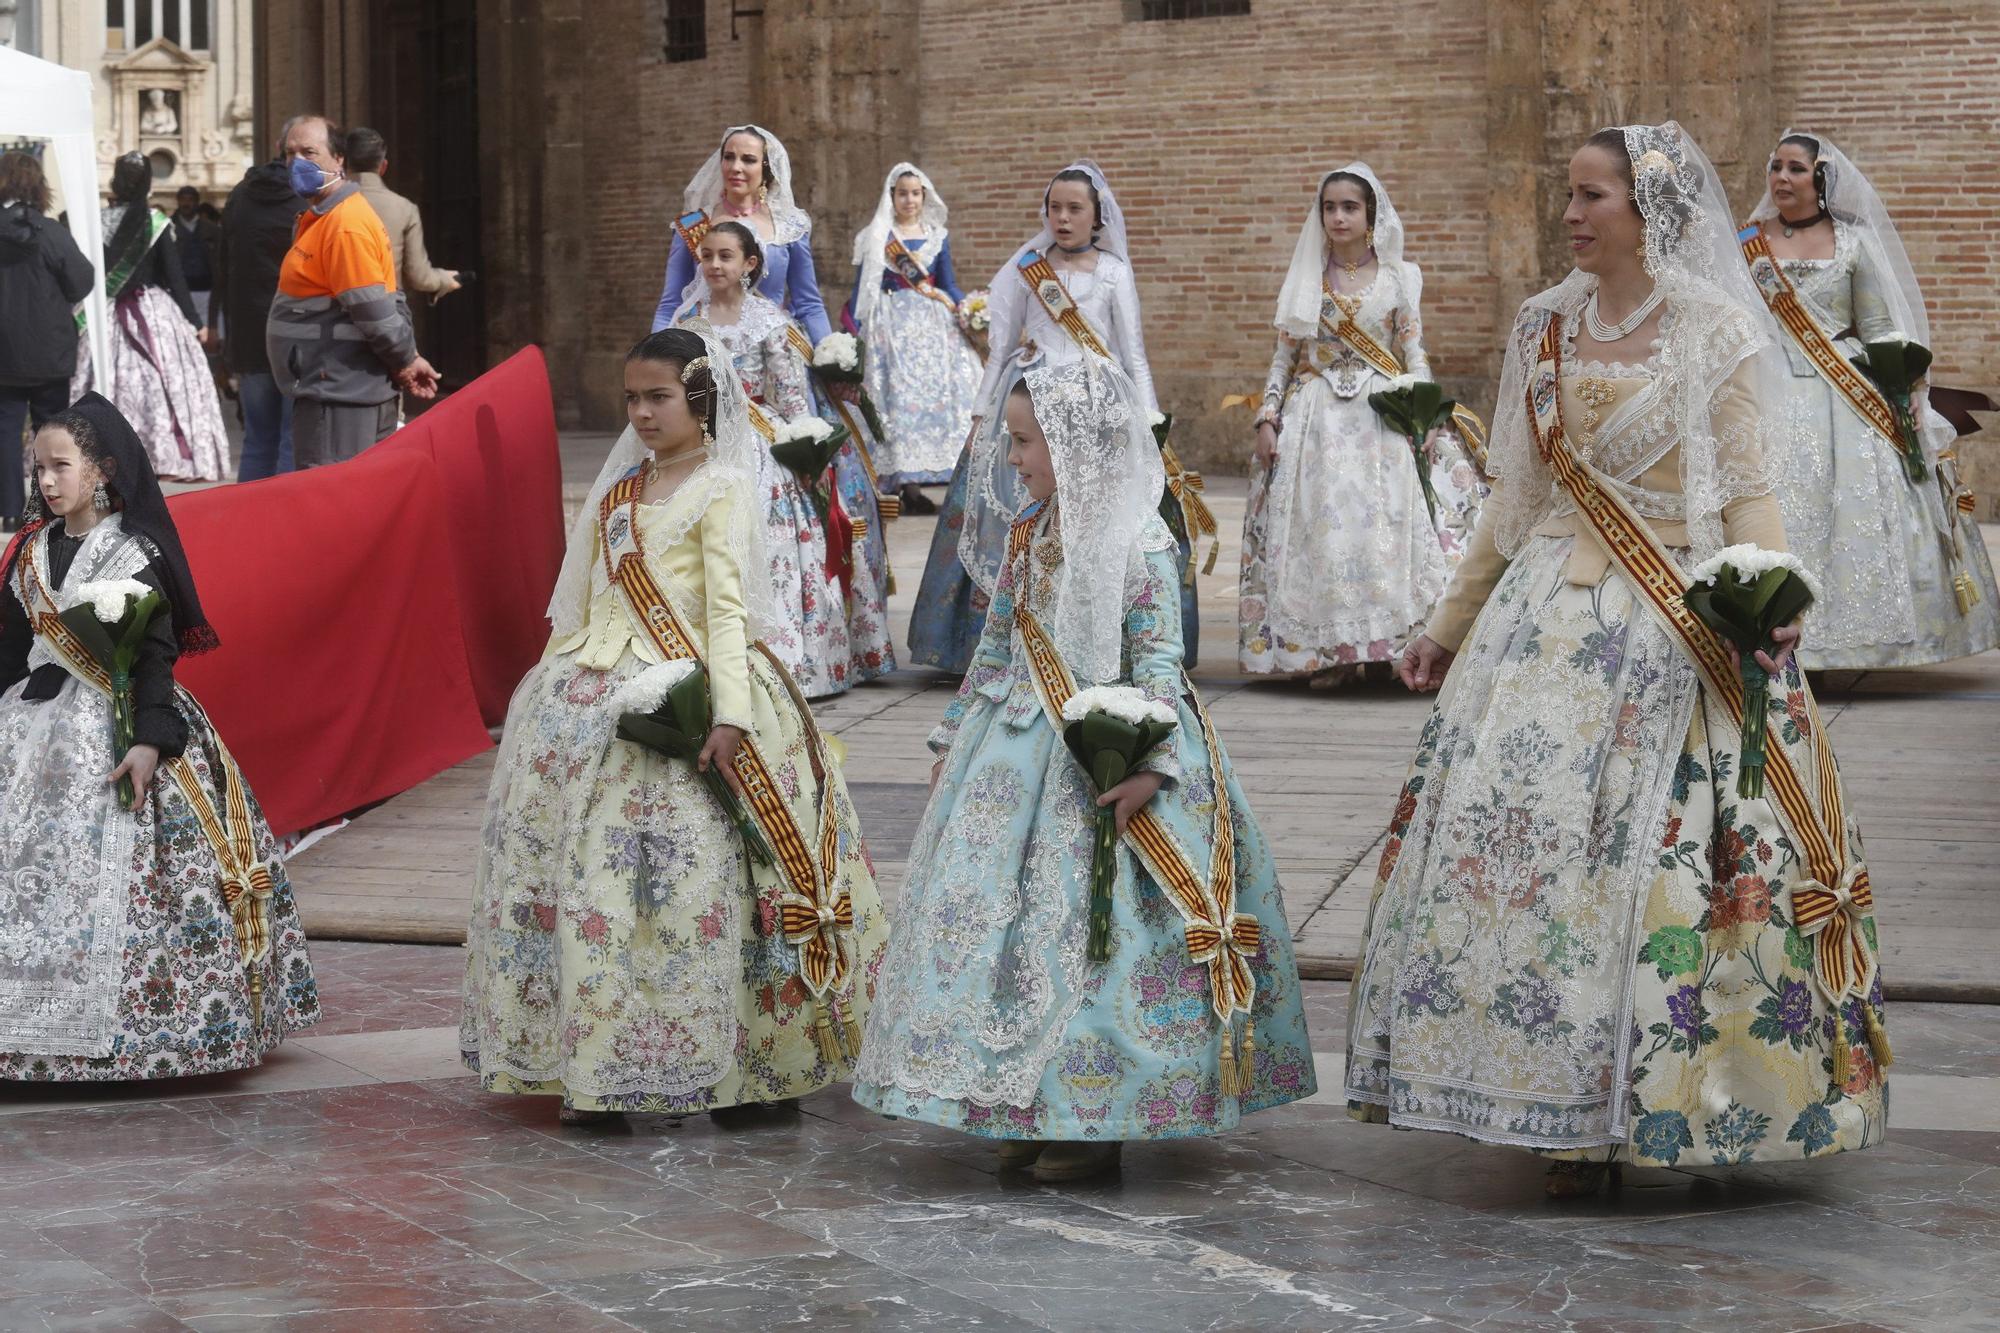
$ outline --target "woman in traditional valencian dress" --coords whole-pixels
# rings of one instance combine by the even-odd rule
[[[1913,666],[1969,655],[2000,645],[2000,598],[1979,525],[1959,509],[1953,428],[1928,405],[1926,388],[1917,390],[1912,406],[1924,455],[1921,480],[1910,481],[1899,445],[1875,419],[1894,429],[1893,417],[1879,391],[1849,361],[1864,343],[1900,339],[1930,346],[1927,313],[1909,259],[1884,205],[1866,178],[1834,144],[1818,136],[1787,132],[1769,161],[1767,190],[1743,236],[1745,252],[1784,333],[1781,342],[1790,371],[1785,465],[1776,482],[1789,539],[1823,589],[1813,633],[1798,655],[1808,669]]]
[[[625,372],[629,428],[615,446],[573,531],[551,608],[552,644],[514,695],[492,785],[470,923],[460,1046],[487,1091],[561,1096],[564,1123],[589,1123],[623,1111],[693,1112],[799,1097],[848,1074],[887,928],[846,786],[801,694],[757,639],[776,614],[765,561],[758,470],[763,449],[722,341],[696,327],[656,332],[634,349]],[[694,657],[706,671],[713,723],[697,762],[671,757],[618,736],[621,714],[652,711],[678,663]],[[695,770],[720,770],[776,856],[761,860]]]
[[[1069,364],[1095,355],[1132,384],[1138,400],[1150,414],[1159,410],[1144,346],[1142,320],[1131,268],[1124,215],[1098,166],[1082,159],[1055,175],[1044,195],[1041,230],[993,277],[990,295],[990,355],[978,393],[969,444],[984,422],[997,428],[1007,396],[1029,364]],[[991,459],[984,474],[973,470],[974,452],[968,447],[956,466],[937,525],[910,628],[910,654],[917,664],[963,673],[978,645],[986,609],[1005,551],[1008,529],[1024,498],[1003,457]],[[1057,318],[1073,310],[1080,319]]]
[[[973,450],[980,467],[1011,456],[1033,505],[1015,527],[972,668],[929,743],[938,756],[883,979],[854,1081],[857,1100],[875,1110],[1001,1141],[1000,1162],[1050,1180],[1076,1179],[1116,1166],[1122,1141],[1224,1133],[1245,1113],[1310,1096],[1316,1087],[1298,980],[1271,853],[1181,663],[1175,541],[1157,510],[1164,479],[1146,408],[1128,378],[1096,359],[1030,364]],[[1065,744],[1057,721],[1067,700],[1083,706],[1097,686],[1174,726],[1128,777],[1100,795]],[[1120,829],[1103,961],[1088,958],[1095,813],[1110,806]]]
[[[1577,267],[1562,283],[1524,303],[1506,351],[1491,455],[1497,485],[1440,608],[1398,666],[1413,689],[1442,688],[1395,811],[1370,910],[1364,961],[1353,985],[1346,1093],[1355,1116],[1551,1153],[1551,1194],[1593,1191],[1613,1161],[1713,1166],[1814,1157],[1880,1143],[1886,1129],[1885,1040],[1863,856],[1808,685],[1789,652],[1800,632],[1781,627],[1764,794],[1739,797],[1740,695],[1727,647],[1679,608],[1690,566],[1738,542],[1781,552],[1784,525],[1771,490],[1785,377],[1772,329],[1737,253],[1720,180],[1678,124],[1600,131],[1573,156],[1567,223]]]
[[[948,482],[963,445],[983,371],[981,360],[958,325],[956,309],[965,296],[957,284],[946,221],[948,209],[925,172],[905,161],[890,169],[873,221],[856,236],[854,259],[859,274],[851,308],[865,346],[866,388],[883,416],[888,437],[877,460],[883,492],[899,492],[903,511],[916,514],[936,513],[936,506],[919,488]]]
[[[217,646],[144,445],[114,405],[93,392],[47,422],[34,440],[35,482],[28,523],[0,567],[0,902],[0,1080],[107,1081],[171,1077],[247,1069],[319,1015],[318,995],[302,929],[277,845],[239,771],[199,704],[173,681],[176,658]],[[65,618],[121,616],[148,593],[159,594],[131,671],[132,745],[121,754],[114,743],[112,676]],[[132,783],[129,809],[108,777]]]
[[[760,494],[766,496],[764,539],[777,610],[763,637],[809,698],[825,698],[849,689],[851,658],[842,584],[833,572],[827,528],[796,474],[771,457],[766,447],[754,458]],[[785,313],[755,289],[755,275],[761,270],[765,255],[747,227],[731,220],[708,229],[698,246],[705,294],[681,309],[680,320],[703,319],[729,351],[746,393],[770,426],[812,413],[804,365],[789,343]]]
[[[228,446],[215,386],[199,336],[202,324],[183,276],[170,220],[147,202],[154,176],[146,158],[136,152],[121,157],[113,167],[110,204],[102,210],[106,295],[111,304],[113,372],[110,397],[143,441],[157,476],[176,481],[214,481],[224,478]],[[82,338],[72,398],[98,383],[89,359],[89,339]]]
[[[1420,270],[1402,259],[1403,225],[1381,182],[1364,162],[1324,175],[1301,232],[1277,311],[1278,338],[1258,415],[1251,495],[1245,518],[1239,601],[1239,663],[1249,674],[1311,673],[1314,686],[1340,684],[1371,662],[1387,667],[1425,620],[1465,546],[1482,489],[1477,470],[1448,428],[1434,433],[1426,449],[1438,510],[1430,513],[1408,437],[1388,427],[1369,404],[1369,396],[1400,382],[1432,379],[1422,343]]]

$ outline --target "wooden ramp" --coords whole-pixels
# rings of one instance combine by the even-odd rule
[[[1884,973],[1891,997],[2000,1002],[2000,875],[2000,652],[1966,662],[1910,671],[1831,674],[1820,696],[1862,824],[1883,929]],[[1354,964],[1384,828],[1430,703],[1389,685],[1320,695],[1292,683],[1244,682],[1235,665],[1235,576],[1243,501],[1241,480],[1218,479],[1210,496],[1225,535],[1215,574],[1201,579],[1204,660],[1196,674],[1245,788],[1276,853],[1303,972],[1314,978],[1345,978]],[[372,810],[289,862],[308,933],[323,938],[460,943],[464,938],[492,756],[490,752]],[[928,673],[906,671],[816,706],[822,725],[848,748],[846,772],[892,913],[926,786],[931,759],[924,743],[957,682]],[[889,526],[900,592],[890,603],[895,623],[906,626],[930,538],[931,520],[907,517]]]

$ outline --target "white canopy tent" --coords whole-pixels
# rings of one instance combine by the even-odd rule
[[[85,301],[94,381],[100,392],[109,394],[112,366],[110,328],[103,273],[103,242],[94,146],[93,86],[90,75],[0,46],[0,139],[39,138],[49,141],[54,176],[58,180],[71,233],[97,274],[93,287]]]

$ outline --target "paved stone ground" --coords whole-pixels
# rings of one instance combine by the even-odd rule
[[[1619,1194],[1557,1206],[1541,1198],[1539,1163],[1517,1151],[1352,1123],[1332,1096],[1262,1114],[1228,1138],[1134,1145],[1116,1179],[1052,1190],[997,1173],[990,1149],[959,1135],[863,1113],[837,1087],[739,1127],[640,1116],[614,1130],[560,1131],[548,1100],[482,1096],[456,1063],[458,948],[322,941],[313,947],[328,1019],[246,1074],[110,1089],[4,1089],[0,1104],[0,1330],[726,1330],[810,1326],[816,1330],[1689,1329],[1775,1330],[2000,1329],[2000,1021],[1976,1004],[1896,1004],[1892,1140],[1869,1154],[1745,1172],[1634,1171]],[[1990,982],[1991,865],[1995,691],[1982,663],[1872,693],[1855,681],[1841,745],[1848,774],[1876,773],[1870,853],[1914,868],[1884,906],[1886,937],[1938,915],[1936,956],[1901,963]],[[1365,864],[1424,707],[1384,689],[1337,699],[1233,682],[1228,601],[1215,581],[1202,679],[1260,815],[1280,840],[1294,925],[1340,937],[1365,885],[1327,892]],[[467,873],[462,850],[485,770],[474,764],[385,806],[299,859],[306,894],[372,867],[410,915]],[[948,683],[914,678],[856,691],[829,705],[889,888],[898,881],[924,763],[920,745]],[[1345,985],[1306,986],[1323,1086],[1338,1086]],[[904,603],[918,575],[914,522],[897,526]],[[1218,485],[1226,531],[1241,506]],[[1887,846],[1901,840],[1934,848],[1928,858]]]

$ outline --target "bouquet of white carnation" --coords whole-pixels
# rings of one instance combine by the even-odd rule
[[[1095,686],[1077,692],[1063,704],[1063,739],[1100,796],[1122,783],[1152,751],[1172,734],[1178,721],[1172,708],[1148,698],[1134,686]],[[1114,806],[1095,806],[1096,819],[1086,954],[1091,961],[1106,961],[1110,956],[1110,921],[1117,835]]]
[[[1687,607],[1715,633],[1732,644],[1738,652],[1743,704],[1737,795],[1752,799],[1763,794],[1770,674],[1754,658],[1758,650],[1775,657],[1774,630],[1791,624],[1814,601],[1818,591],[1796,556],[1741,543],[1724,549],[1692,570],[1692,582],[1682,598]]]
[[[109,677],[111,687],[114,760],[121,762],[137,740],[132,674],[141,644],[154,613],[165,603],[160,593],[135,579],[112,579],[83,583],[76,591],[76,602],[57,617]],[[136,794],[130,777],[120,777],[117,790],[121,807],[130,807]]]

